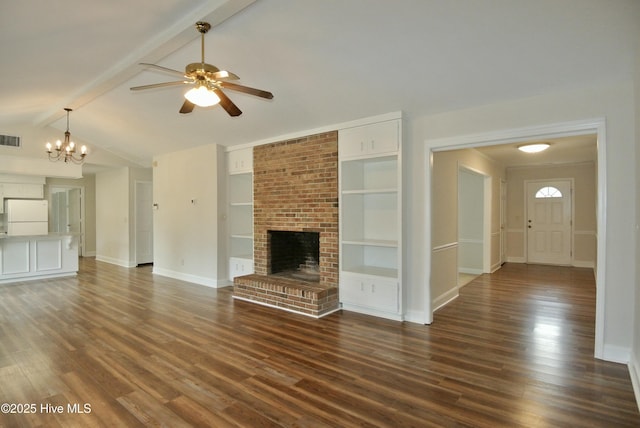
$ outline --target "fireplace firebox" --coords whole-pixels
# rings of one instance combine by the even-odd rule
[[[268,232],[269,248],[268,253],[268,273],[271,275],[276,275],[293,278],[310,282],[319,282],[320,278],[319,262],[320,232],[278,231],[270,230]]]

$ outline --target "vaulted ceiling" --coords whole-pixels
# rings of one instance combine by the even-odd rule
[[[0,134],[23,136],[23,147],[20,152],[2,150],[0,154],[41,156],[45,139],[59,139],[66,126],[63,107],[74,108],[69,121],[73,138],[91,148],[88,164],[97,166],[120,163],[149,166],[154,155],[204,144],[234,145],[248,143],[393,111],[404,111],[408,118],[543,94],[562,88],[578,88],[632,77],[636,10],[633,0],[549,0],[527,1],[499,0],[207,0],[112,0],[104,3],[76,0],[5,1],[0,8],[0,50],[2,54],[0,86]],[[274,99],[267,100],[228,90],[227,94],[244,113],[232,119],[220,106],[197,108],[189,115],[178,114],[186,88],[173,87],[133,92],[129,87],[175,80],[174,76],[139,66],[144,61],[183,71],[186,64],[200,61],[200,37],[193,25],[199,20],[209,21],[213,27],[206,36],[205,61],[241,76],[238,83],[274,92]]]

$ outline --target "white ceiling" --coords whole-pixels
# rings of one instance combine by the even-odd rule
[[[536,95],[567,87],[577,88],[631,77],[637,10],[634,0],[548,0],[526,1],[500,0],[211,0],[112,0],[103,3],[78,0],[5,1],[0,8],[0,51],[2,55],[0,87],[0,133],[26,135],[23,140],[24,155],[40,156],[43,138],[59,139],[66,126],[63,107],[71,107],[70,130],[76,140],[90,145],[89,164],[108,163],[106,154],[115,154],[147,167],[154,155],[204,144],[238,145],[398,110],[410,117],[436,113]],[[189,115],[178,114],[185,89],[177,87],[131,92],[129,87],[174,80],[173,76],[139,67],[138,62],[150,62],[178,70],[200,59],[200,38],[193,26],[197,20],[211,21],[213,28],[206,36],[205,61],[240,75],[239,83],[275,93],[272,101],[230,91],[225,92],[245,113],[233,119],[220,107],[198,108]],[[595,152],[593,140],[587,149]]]

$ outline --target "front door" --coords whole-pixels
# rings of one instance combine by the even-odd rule
[[[570,265],[572,260],[571,242],[572,218],[572,185],[571,180],[555,180],[551,181],[544,181],[527,182],[527,263],[534,263],[560,265]]]

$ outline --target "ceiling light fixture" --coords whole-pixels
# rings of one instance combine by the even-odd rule
[[[203,84],[201,84],[191,89],[184,94],[185,98],[190,102],[200,107],[207,107],[212,106],[220,102],[220,98],[216,94],[216,93],[208,88]]]
[[[57,140],[54,148],[50,142],[45,143],[48,155],[50,161],[55,161],[64,160],[64,162],[71,162],[77,164],[82,164],[87,153],[87,149],[85,145],[81,147],[79,156],[76,152],[76,147],[74,142],[70,141],[69,122],[69,113],[73,110],[69,108],[65,108],[67,119],[67,127],[64,136],[64,141]]]
[[[535,153],[543,151],[549,148],[550,144],[546,143],[537,143],[533,144],[528,144],[520,146],[518,146],[518,149],[523,152],[528,153]]]

